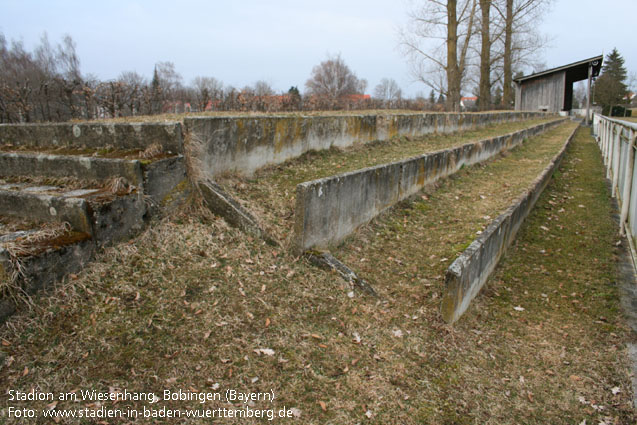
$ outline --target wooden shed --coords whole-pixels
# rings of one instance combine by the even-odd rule
[[[564,111],[572,110],[573,83],[579,81],[588,79],[588,93],[590,93],[591,80],[599,75],[603,60],[603,55],[595,57],[530,75],[514,79],[516,85],[515,96],[515,110],[542,111],[557,113]]]

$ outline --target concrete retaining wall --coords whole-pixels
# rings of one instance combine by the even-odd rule
[[[568,138],[561,150],[533,183],[528,191],[523,194],[518,200],[501,215],[495,219],[479,237],[453,262],[446,272],[445,283],[445,292],[442,303],[441,312],[443,319],[450,324],[458,320],[468,307],[471,301],[477,294],[495,268],[506,249],[514,239],[520,227],[547,185],[562,159],[568,146],[575,134],[577,127]]]
[[[369,168],[303,183],[297,186],[295,217],[295,247],[300,252],[315,248],[322,249],[339,242],[359,226],[369,221],[384,210],[419,191],[426,185],[454,173],[463,166],[478,163],[520,143],[525,139],[563,122],[559,120],[534,126],[514,133],[461,146],[456,148],[439,151],[401,161]]]
[[[186,181],[187,176],[185,160],[183,155],[167,158],[151,162],[142,166],[144,177],[144,193],[152,198],[156,204],[160,205],[164,204],[166,196],[173,192],[179,185]]]
[[[112,123],[108,124],[94,123],[80,123],[76,124],[66,123],[32,124],[0,124],[0,144],[33,147],[61,147],[103,149],[110,147],[118,149],[144,149],[153,144],[159,144],[165,152],[183,153],[182,127],[180,123]]]
[[[125,177],[130,184],[140,185],[143,181],[142,170],[140,161],[132,160],[56,155],[12,153],[0,153],[0,177],[17,176],[69,177],[73,177],[84,180],[107,180],[114,176]]]
[[[190,150],[201,162],[204,176],[210,178],[222,173],[230,171],[248,175],[265,165],[281,163],[289,159],[297,157],[308,151],[350,146],[356,142],[363,143],[376,140],[386,140],[397,135],[419,136],[431,133],[446,133],[477,128],[492,124],[548,116],[540,112],[498,112],[494,113],[469,113],[465,114],[435,113],[380,115],[293,116],[231,117],[197,117],[184,119],[186,141]]]

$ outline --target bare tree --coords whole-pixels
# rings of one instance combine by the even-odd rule
[[[159,112],[161,112],[165,109],[175,110],[177,102],[181,96],[183,87],[182,82],[183,78],[176,70],[173,62],[165,61],[161,61],[155,64],[155,71],[152,83],[154,90],[154,96],[159,99],[155,99],[155,104],[159,100],[161,107]]]
[[[480,75],[478,99],[478,109],[485,110],[489,108],[491,104],[491,51],[492,47],[491,30],[491,18],[490,14],[491,8],[491,0],[479,0],[481,13],[480,26],[481,45],[480,56]]]
[[[21,42],[13,42],[9,48],[4,37],[0,33],[0,95],[3,121],[18,122],[38,121],[55,119],[62,120],[81,116],[81,102],[83,82],[79,68],[79,60],[75,51],[75,45],[70,36],[65,36],[62,43],[54,49],[50,44],[46,35],[42,36],[40,45],[36,47],[33,53],[26,51]]]
[[[143,98],[143,93],[145,88],[148,84],[145,78],[141,75],[134,71],[127,71],[120,74],[118,81],[122,86],[123,91],[122,108],[124,114],[129,115],[137,115],[142,112]]]
[[[410,59],[416,78],[439,92],[446,95],[448,110],[459,111],[462,87],[468,62],[469,45],[474,33],[474,22],[476,11],[476,0],[449,0],[445,2],[438,0],[426,0],[422,7],[410,12],[410,22],[408,27],[401,32],[401,44]]]
[[[263,80],[258,80],[254,85],[254,92],[255,96],[260,96],[258,97],[267,96],[273,96],[275,93],[274,89],[273,89],[269,83]]]
[[[514,70],[526,65],[530,65],[535,54],[546,45],[547,40],[537,33],[538,22],[553,0],[498,0],[491,3],[504,23],[503,54],[503,89],[502,104],[509,108],[513,100],[512,82]]]
[[[327,98],[332,101],[336,101],[343,96],[358,93],[365,89],[366,81],[363,83],[350,69],[339,55],[329,58],[313,68],[311,78],[307,80],[305,85],[309,94]]]
[[[577,109],[581,108],[586,105],[586,100],[587,92],[585,83],[581,81],[576,83],[575,83],[573,91],[573,107]]]
[[[223,96],[223,83],[212,77],[203,77],[199,76],[194,78],[192,85],[193,84],[198,105],[200,111],[205,111],[209,104],[212,108],[212,102],[219,99]]]
[[[402,91],[394,79],[383,78],[378,85],[374,88],[374,97],[380,100],[382,100],[385,106],[391,106],[392,103],[399,101],[402,97]]]
[[[72,38],[67,34],[63,39],[62,44],[58,45],[57,51],[57,55],[59,70],[61,75],[58,78],[58,84],[62,93],[61,99],[70,112],[72,118],[78,118],[81,116],[78,98],[81,95],[83,83],[80,71],[80,63],[76,51],[76,45]]]

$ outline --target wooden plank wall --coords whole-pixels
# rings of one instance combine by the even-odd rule
[[[528,81],[524,81],[521,86],[520,103],[516,102],[516,110],[519,104],[519,110],[536,111],[545,109],[549,112],[558,112],[562,110],[564,106],[564,102],[566,78],[565,71],[548,75],[544,77]]]

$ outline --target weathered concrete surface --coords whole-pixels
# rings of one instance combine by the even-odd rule
[[[376,292],[370,284],[358,276],[353,270],[330,254],[329,252],[308,252],[307,255],[309,261],[316,266],[323,269],[336,272],[339,275],[347,282],[354,287],[355,287],[372,296],[378,296]]]
[[[130,184],[140,185],[143,181],[142,169],[140,161],[130,160],[61,155],[10,153],[0,153],[0,177],[21,176],[66,177],[73,177],[84,180],[106,180],[114,176],[120,176],[126,178]]]
[[[76,123],[18,124],[0,124],[0,144],[17,146],[40,147],[63,147],[103,149],[109,147],[120,149],[144,149],[153,144],[157,144],[161,146],[164,152],[183,153],[182,124],[175,122],[169,123]]]
[[[368,168],[299,184],[297,188],[295,215],[295,249],[300,252],[315,248],[326,249],[331,245],[339,242],[359,226],[366,223],[386,209],[421,190],[424,186],[456,172],[463,166],[478,163],[515,146],[527,138],[540,133],[562,122],[562,120],[538,125],[510,134],[431,153],[393,163]]]
[[[451,324],[458,320],[478,293],[499,262],[506,249],[514,239],[521,225],[533,207],[559,165],[578,128],[575,128],[561,149],[527,191],[510,207],[493,221],[477,239],[451,264],[446,273],[445,280],[445,291],[442,302],[441,313],[444,320]]]
[[[161,205],[165,199],[166,196],[187,179],[185,161],[184,156],[181,155],[159,160],[143,165],[144,183],[144,193],[152,198],[156,204]]]
[[[87,234],[84,240],[71,244],[49,249],[41,253],[20,259],[22,274],[18,275],[16,283],[27,295],[33,295],[39,290],[45,288],[70,273],[74,273],[80,270],[95,256],[95,244]],[[0,248],[0,279],[10,279],[15,271],[15,267],[6,249]],[[16,302],[9,297],[0,298],[0,324],[16,311],[17,307]]]
[[[0,215],[27,219],[39,222],[68,222],[73,230],[86,233],[92,236],[100,246],[122,240],[141,230],[145,222],[147,209],[143,196],[141,192],[122,196],[109,196],[109,200],[98,200],[101,195],[84,198],[67,197],[63,194],[58,196],[34,193],[28,193],[24,191],[0,190]]]
[[[29,295],[70,273],[76,272],[92,259],[96,249],[108,244],[126,240],[142,229],[151,215],[178,204],[189,188],[184,161],[181,125],[176,123],[166,124],[82,124],[0,125],[0,143],[11,146],[38,147],[62,147],[100,149],[111,148],[123,150],[136,149],[143,150],[152,145],[159,145],[163,154],[177,154],[171,157],[150,161],[115,159],[75,155],[56,155],[0,152],[0,177],[30,176],[58,178],[71,177],[81,180],[105,182],[113,178],[122,178],[134,187],[128,188],[133,192],[122,195],[99,189],[68,190],[63,187],[49,186],[36,187],[26,183],[11,183],[0,186],[0,215],[29,219],[38,222],[67,222],[71,225],[73,238],[62,238],[49,248],[39,249],[36,242],[35,251],[12,259],[5,249],[0,248],[0,282],[4,283],[14,276],[18,260],[21,272],[15,283]],[[0,293],[0,324],[16,310],[16,301]],[[0,235],[4,243],[29,234],[29,232]]]
[[[302,116],[222,117],[201,117],[185,118],[184,125],[186,134],[185,141],[189,149],[201,162],[204,176],[211,178],[228,171],[250,174],[265,165],[281,163],[311,150],[322,150],[332,147],[346,147],[358,142],[364,143],[375,140],[386,140],[396,135],[418,136],[431,133],[445,133],[476,128],[491,124],[547,116],[538,112],[500,112],[463,114],[443,113],[368,115]]]
[[[74,230],[88,233],[92,233],[92,225],[87,201],[84,199],[33,193],[27,193],[23,191],[0,190],[0,215],[23,218],[41,222],[68,222]]]
[[[222,217],[231,225],[238,228],[247,233],[263,239],[270,244],[275,245],[279,244],[269,236],[260,226],[255,218],[244,208],[218,185],[209,179],[198,183],[198,189],[207,207],[214,213]]]
[[[147,209],[146,204],[141,193],[134,193],[124,196],[118,196],[114,199],[106,202],[98,202],[88,201],[91,209],[92,227],[92,234],[97,244],[101,246],[111,243],[119,242],[128,239],[134,234],[142,230],[145,223]]]

